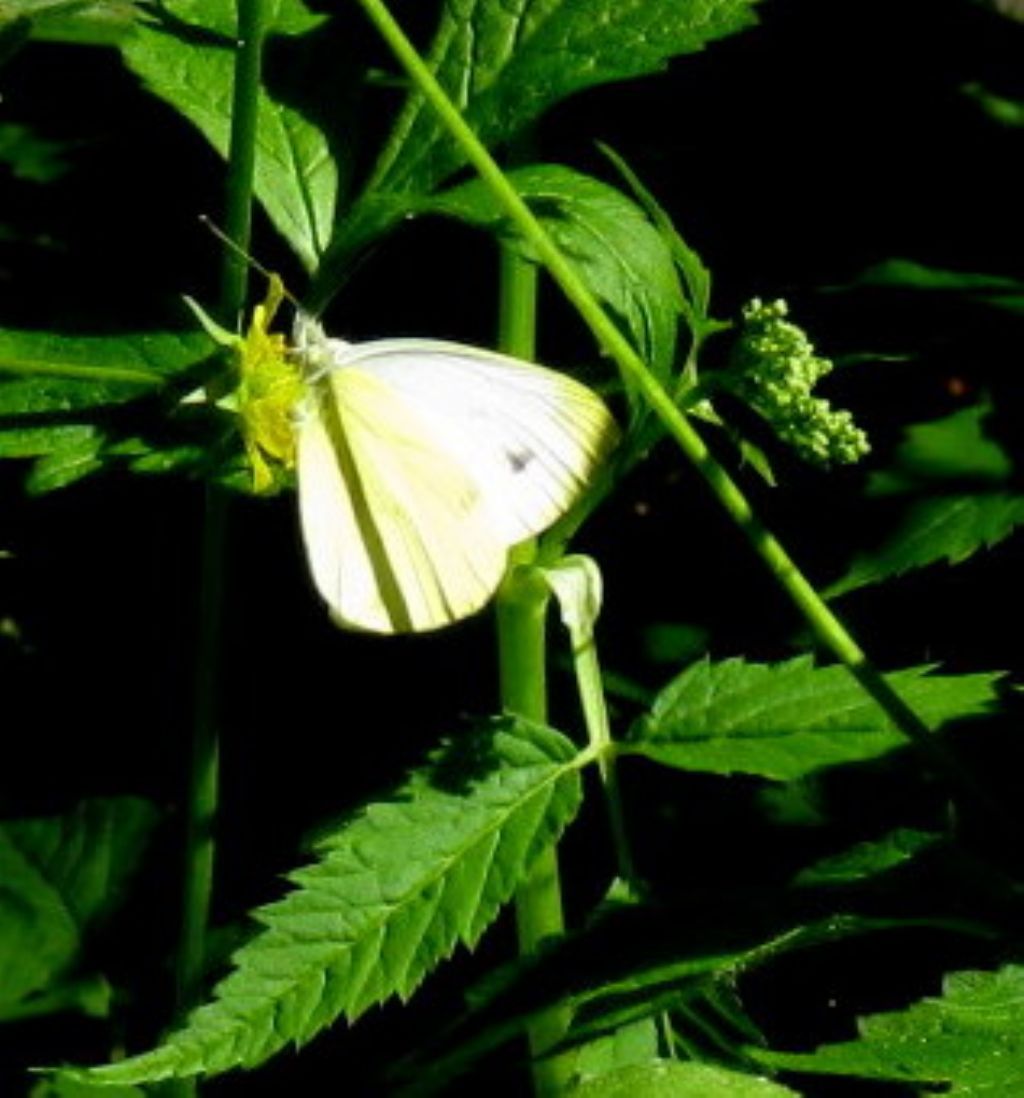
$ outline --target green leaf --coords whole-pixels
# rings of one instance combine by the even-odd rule
[[[797,1092],[763,1077],[745,1074],[708,1064],[670,1060],[654,1060],[646,1064],[629,1066],[584,1082],[569,1092],[575,1098],[781,1098],[796,1096]]]
[[[699,255],[685,240],[676,228],[669,216],[621,156],[608,146],[600,145],[602,150],[626,181],[635,196],[662,237],[682,275],[686,289],[683,312],[697,345],[707,334],[728,326],[711,318],[709,313],[711,297],[711,274]]]
[[[906,739],[842,666],[817,668],[809,656],[774,665],[751,664],[737,658],[717,663],[704,660],[688,668],[660,693],[650,713],[635,724],[623,749],[681,769],[721,774],[745,773],[785,782],[826,767],[878,757],[906,744]],[[948,676],[930,675],[928,667],[907,669],[887,675],[888,681],[933,730],[946,721],[984,713],[994,702],[997,674]]]
[[[649,1017],[617,1027],[612,1033],[588,1042],[577,1050],[576,1069],[581,1084],[591,1077],[604,1076],[628,1066],[647,1063],[657,1058],[659,1043],[658,1027],[655,1019]]]
[[[906,429],[904,439],[895,452],[892,465],[873,474],[869,483],[869,494],[876,497],[929,488],[949,489],[958,484],[962,487],[991,487],[1006,484],[1013,471],[1013,463],[1003,448],[985,433],[984,425],[992,410],[991,405],[986,402],[974,405],[937,420],[912,425]]]
[[[860,843],[838,854],[822,859],[799,872],[793,883],[806,887],[846,884],[872,877],[904,865],[916,858],[918,854],[940,843],[942,838],[939,834],[908,828],[898,828],[876,841]]]
[[[667,7],[664,0],[529,0],[447,0],[427,59],[436,77],[484,144],[494,147],[513,138],[557,102],[582,89],[662,71],[671,57],[698,51],[711,42],[753,25],[755,0],[682,0]],[[412,90],[366,188],[331,243],[330,258],[314,290],[314,299],[325,301],[355,252],[383,233],[463,164],[464,156],[418,91]]]
[[[1024,292],[1024,283],[1011,278],[989,274],[957,271],[933,267],[903,258],[892,258],[866,269],[857,279],[857,285],[892,287],[944,292]]]
[[[41,493],[65,486],[104,466],[109,432],[97,423],[81,421],[160,391],[168,383],[185,375],[208,359],[214,348],[208,336],[201,331],[138,333],[109,336],[78,336],[52,332],[0,330],[0,458],[40,458],[28,476],[27,487],[30,492]]]
[[[514,0],[465,0],[446,4],[429,56],[433,72],[485,145],[495,145],[511,138],[555,103],[584,88],[646,75],[662,70],[670,58],[702,49],[706,44],[752,25],[754,0],[683,0],[667,9],[664,0],[592,0],[584,6],[572,0]],[[462,157],[418,92],[412,92],[374,174],[374,189],[428,192],[462,163]]]
[[[121,47],[126,64],[141,77],[148,90],[171,105],[197,127],[222,157],[226,158],[230,134],[234,58],[235,0],[170,0],[155,11],[166,13],[161,21],[140,25]],[[293,105],[273,99],[265,90],[259,96],[255,193],[272,221],[308,269],[316,268],[333,226],[339,181],[337,164],[323,130]],[[317,27],[324,19],[308,12],[300,0],[272,0],[269,21],[271,34],[297,39]],[[301,72],[302,79],[310,80],[310,72]]]
[[[670,251],[641,208],[612,186],[558,164],[541,164],[508,171],[508,177],[593,291],[618,317],[638,351],[661,377],[667,376],[675,355],[677,318],[682,304],[682,293]],[[498,232],[506,232],[507,224],[503,209],[483,181],[473,180],[424,203],[427,210],[443,213]]]
[[[82,336],[64,333],[0,329],[0,418],[65,412],[120,404],[157,390],[170,379],[203,361],[215,350],[212,341],[202,331],[130,333],[107,336]]]
[[[874,473],[867,489],[873,497],[928,493],[910,502],[895,529],[878,546],[858,555],[846,573],[825,590],[826,597],[833,597],[944,560],[954,565],[1006,538],[1024,519],[1024,496],[1009,490],[1014,466],[1004,449],[985,434],[984,425],[992,410],[987,403],[980,403],[943,418],[909,427],[890,467]]]
[[[975,303],[1015,314],[1024,313],[1024,282],[1003,276],[984,273],[964,272],[926,266],[911,260],[893,258],[869,268],[857,277],[852,284],[853,289],[862,286],[913,290],[937,294],[957,295]]]
[[[294,891],[255,914],[264,929],[234,957],[235,969],[215,990],[215,1000],[201,1008],[159,1048],[112,1065],[74,1073],[75,1078],[113,1083],[138,1083],[257,1065],[290,1042],[303,1043],[341,1015],[350,1020],[391,997],[409,998],[424,977],[461,943],[472,948],[527,874],[536,856],[553,843],[577,811],[580,797],[577,753],[571,743],[554,730],[509,718],[455,743],[409,780],[391,801],[374,804],[321,843],[321,861],[291,875]]]
[[[129,0],[0,0],[0,31],[8,20],[18,19],[27,22],[33,39],[79,44],[104,45],[116,45],[129,32],[137,14],[136,5]]]
[[[4,1013],[31,994],[49,987],[76,959],[85,930],[115,904],[128,874],[134,869],[156,816],[148,803],[131,798],[85,801],[67,817],[7,821],[0,825],[0,989],[0,1013]]]
[[[1007,1098],[1024,1092],[1024,968],[1010,964],[995,972],[967,971],[951,974],[945,978],[942,997],[923,999],[904,1011],[870,1016],[859,1021],[860,1039],[822,1046],[812,1053],[790,1053],[756,1049],[747,1050],[752,1057],[774,1068],[804,1072],[918,1083],[959,1098]]]
[[[833,598],[869,584],[873,584],[942,561],[955,564],[967,559],[982,548],[990,548],[1011,534],[1024,520],[1024,496],[1008,492],[991,491],[967,494],[955,494],[920,500],[910,505],[899,526],[879,548],[856,557],[848,572],[826,589],[825,597]]]
[[[134,1087],[116,1087],[96,1086],[61,1078],[62,1079],[45,1079],[35,1086],[29,1094],[29,1098],[145,1098],[143,1091]]]

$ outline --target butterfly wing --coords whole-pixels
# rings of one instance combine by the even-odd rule
[[[509,547],[546,527],[568,508],[616,439],[615,425],[602,402],[586,388],[558,373],[507,357],[456,344],[415,340],[388,340],[356,345],[324,339],[308,357],[314,401],[299,427],[298,460],[300,508],[305,541],[316,585],[341,624],[381,632],[423,631],[448,624],[481,609],[501,580]]]
[[[486,603],[499,583],[506,564],[507,546],[495,533],[475,482],[449,454],[434,445],[430,433],[381,381],[359,371],[342,368],[331,373],[316,387],[316,406],[308,410],[298,430],[298,480],[301,523],[314,582],[340,625],[382,633],[417,632],[441,627],[476,612]]]
[[[617,442],[617,427],[603,402],[588,388],[561,373],[510,357],[459,344],[426,340],[394,339],[355,345],[342,344],[348,365],[382,380],[433,436],[435,446],[447,452],[476,481],[498,535],[510,546],[544,529],[567,510]]]

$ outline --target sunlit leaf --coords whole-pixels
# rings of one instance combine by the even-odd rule
[[[1009,965],[995,972],[968,971],[951,974],[945,979],[942,997],[924,999],[901,1011],[862,1018],[859,1039],[823,1046],[810,1053],[791,1053],[752,1049],[750,1055],[771,1067],[802,1072],[912,1082],[960,1098],[1006,1098],[1024,1091],[1024,967]]]
[[[472,947],[525,876],[537,855],[555,841],[577,810],[580,796],[576,753],[571,743],[552,729],[509,719],[460,740],[412,778],[390,801],[369,805],[358,817],[321,841],[321,860],[290,875],[295,888],[285,898],[256,912],[262,931],[234,957],[234,971],[215,989],[213,1001],[198,1010],[158,1048],[115,1064],[75,1074],[77,1079],[131,1084],[257,1065],[289,1043],[303,1043],[341,1016],[350,1020],[393,996],[409,998],[426,975],[461,944]]]
[[[1024,496],[1006,490],[965,494],[956,493],[924,499],[910,504],[899,525],[880,547],[857,556],[846,574],[826,589],[825,596],[836,597],[869,584],[874,584],[919,568],[943,561],[954,564],[965,560],[981,549],[990,548],[1010,535],[1024,520]]]
[[[682,0],[667,7],[663,0],[591,0],[585,5],[569,0],[506,3],[502,0],[461,0],[443,4],[441,21],[427,57],[434,74],[482,141],[490,147],[508,141],[559,101],[581,89],[658,72],[674,57],[699,50],[708,44],[753,25],[755,0]],[[463,156],[422,96],[413,90],[399,116],[363,196],[345,219],[331,245],[330,260],[313,295],[323,301],[329,294],[352,253],[391,227],[417,197],[429,193],[463,164]]]
[[[126,63],[142,78],[147,88],[190,120],[222,156],[227,157],[231,120],[236,6],[233,0],[173,0],[152,10],[161,16],[140,24],[121,47]],[[255,190],[270,218],[308,269],[314,268],[327,243],[334,217],[338,188],[338,168],[324,132],[299,109],[260,90],[256,142]],[[311,14],[299,0],[274,0],[267,15],[271,34],[297,38],[317,28],[323,17]],[[292,73],[293,82],[300,85],[311,76],[305,71]]]
[[[763,1077],[738,1072],[709,1064],[671,1060],[654,1060],[646,1064],[632,1065],[585,1081],[568,1092],[576,1098],[781,1098],[797,1096],[797,1092]]]
[[[821,768],[878,757],[908,742],[842,666],[818,668],[808,656],[775,665],[753,664],[737,659],[714,663],[706,659],[690,667],[660,693],[650,713],[636,723],[622,749],[682,769],[722,774],[745,773],[776,780],[792,780]],[[985,712],[995,701],[996,674],[945,676],[928,674],[929,668],[911,668],[887,675],[888,681],[930,727]]]
[[[672,258],[662,238],[639,207],[619,191],[605,183],[560,165],[544,164],[511,170],[507,175],[592,290],[622,322],[637,349],[660,375],[665,376],[674,358],[677,320],[683,299]],[[478,179],[443,193],[426,203],[426,208],[502,233],[508,231],[506,214],[488,187]]]

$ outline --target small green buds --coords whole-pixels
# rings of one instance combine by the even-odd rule
[[[854,422],[850,411],[834,410],[826,399],[813,395],[814,386],[834,368],[831,361],[815,354],[813,346],[804,331],[787,319],[789,306],[782,300],[766,303],[755,297],[742,309],[742,327],[724,380],[729,388],[768,421],[779,438],[790,446],[806,461],[821,465],[856,462],[871,450],[867,436]]]

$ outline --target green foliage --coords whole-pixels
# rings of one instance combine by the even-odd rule
[[[982,494],[955,494],[917,501],[910,505],[898,527],[878,549],[858,555],[847,573],[828,588],[827,595],[835,597],[864,586],[945,560],[953,565],[967,559],[981,549],[991,547],[1009,536],[1024,520],[1024,496],[1009,492],[990,492]]]
[[[750,664],[738,659],[715,663],[705,659],[687,669],[660,693],[650,712],[634,725],[622,750],[643,755],[675,768],[720,774],[747,773],[778,781],[792,780],[822,768],[874,758],[906,745],[906,739],[842,666],[817,668],[810,657],[799,657],[779,665]],[[945,676],[928,674],[929,668],[912,668],[887,675],[891,684],[931,727],[985,712],[995,701],[996,674]]]
[[[228,151],[232,110],[232,88],[234,5],[230,0],[176,0],[154,10],[164,18],[139,24],[121,46],[125,62],[143,80],[147,88],[189,119],[223,157]],[[256,194],[276,227],[308,269],[314,269],[325,249],[334,220],[339,181],[338,162],[323,131],[300,110],[263,92],[258,102]],[[300,0],[274,0],[271,34],[299,38],[317,28],[322,18],[309,13]]]
[[[936,845],[941,840],[938,834],[900,827],[875,841],[860,843],[849,849],[821,860],[801,870],[795,879],[796,883],[805,886],[849,884],[898,868],[911,862],[922,852]]]
[[[954,565],[1007,538],[1024,519],[1024,497],[1012,489],[1013,464],[1004,449],[986,435],[984,427],[991,408],[983,403],[959,411],[940,420],[910,426],[891,466],[873,474],[868,484],[872,496],[904,495],[910,498],[897,524],[881,544],[857,555],[846,573],[825,592],[832,597],[945,560]]]
[[[953,973],[945,978],[942,997],[922,999],[905,1010],[861,1019],[859,1039],[820,1047],[810,1054],[752,1050],[753,1057],[774,1068],[803,1072],[909,1082],[961,1098],[1000,1098],[1019,1093],[1024,1085],[1024,1040],[1021,1035],[1024,1021],[1024,969],[1010,964],[994,972],[969,971]]]
[[[312,863],[290,874],[287,894],[253,913],[257,927],[214,992],[155,1048],[119,1060],[124,1033],[135,1041],[136,986],[110,987],[83,947],[118,901],[152,824],[153,810],[134,800],[86,801],[68,817],[0,822],[0,1021],[64,1012],[108,1016],[90,1059],[116,1052],[112,1064],[59,1072],[31,1087],[31,1098],[139,1098],[135,1084],[248,1068],[393,999],[407,1000],[461,945],[472,950],[514,895],[526,917],[533,868],[551,869],[561,835],[581,815],[581,770],[592,763],[612,826],[565,875],[570,929],[483,979],[458,1020],[441,1019],[412,1063],[409,1093],[446,1093],[476,1061],[555,1015],[565,1021],[551,1045],[530,1046],[538,1071],[566,1056],[576,1095],[780,1096],[796,1092],[757,1074],[758,1067],[901,1081],[954,1094],[1014,1094],[1024,1088],[1018,1010],[1023,969],[954,974],[943,997],[864,1021],[860,1039],[796,1054],[763,1049],[762,1020],[791,989],[772,966],[807,950],[806,970],[828,972],[836,943],[898,929],[902,946],[923,930],[1004,958],[1019,953],[1018,867],[965,854],[954,821],[982,847],[984,825],[909,768],[861,768],[909,742],[843,667],[817,667],[809,656],[778,663],[700,659],[654,696],[631,677],[712,650],[736,650],[709,615],[688,626],[598,619],[600,574],[592,561],[574,577],[559,536],[522,550],[527,588],[541,559],[563,606],[589,743],[578,747],[553,729],[506,716],[444,746],[390,796],[367,802],[325,833]],[[681,83],[660,98],[631,155],[651,174],[685,153],[657,182],[658,200],[621,156],[604,149],[626,185],[622,191],[576,169],[538,122],[571,95],[641,77],[754,23],[755,0],[448,0],[406,7],[420,33],[439,16],[430,52],[433,71],[484,144],[516,163],[509,179],[682,411],[726,430],[770,482],[769,461],[710,405],[718,381],[753,407],[797,453],[820,465],[856,460],[868,450],[864,433],[813,391],[831,368],[779,303],[748,305],[731,362],[716,371],[711,271],[673,222],[692,225],[721,178],[707,152],[714,129],[737,130],[744,200],[709,206],[701,243],[728,295],[795,281],[788,269],[742,262],[719,272],[717,256],[753,253],[745,205],[755,205],[759,233],[773,216],[763,158],[742,145],[751,132]],[[110,54],[227,160],[233,122],[253,106],[256,133],[231,155],[232,203],[249,204],[237,185],[239,162],[255,157],[257,199],[311,278],[314,303],[321,307],[401,218],[440,213],[489,230],[505,243],[522,239],[489,189],[457,175],[467,157],[417,90],[403,86],[404,106],[388,98],[393,79],[353,54],[364,45],[358,10],[271,0],[263,87],[235,100],[237,36],[235,1],[0,0],[0,63],[43,40],[117,44]],[[223,362],[204,333],[69,334],[0,330],[0,456],[31,461],[28,491],[49,492],[114,464],[135,472],[173,471],[249,488]],[[945,559],[954,563],[1007,536],[1024,518],[1013,455],[988,430],[1006,424],[997,377],[983,401],[948,418],[910,427],[891,464],[856,481],[877,507],[902,508],[899,526],[879,548],[858,552],[834,595]],[[341,687],[370,667],[384,685],[345,748],[314,748],[310,769],[386,754],[393,727],[387,691],[413,690],[429,640],[382,646],[348,637],[319,664],[302,648],[303,679],[331,679],[331,705],[355,708]],[[1024,281],[891,259],[867,270],[853,287],[918,302],[983,304],[985,321],[1012,331],[1024,309]],[[679,509],[686,535],[673,543],[615,544],[608,610],[616,615],[636,591],[627,582],[662,560],[653,595],[727,581],[694,563],[711,528],[687,495]],[[999,674],[945,675],[914,666],[880,678],[937,733],[948,723],[994,712]],[[260,628],[251,644],[266,653],[268,713],[294,701],[289,632],[269,616],[276,577],[253,538],[229,565]],[[61,129],[14,121],[0,125],[0,161],[32,196],[74,186],[79,145]],[[614,523],[658,519],[679,472],[654,463],[625,483]],[[613,742],[596,650],[606,637],[637,660],[616,700],[645,714]],[[12,599],[0,607],[0,655],[18,665],[50,642],[46,617]],[[207,530],[206,619],[198,677],[210,692],[238,681],[204,658],[216,647],[220,579]],[[748,504],[698,438],[688,455],[743,526]],[[637,414],[604,490],[613,491],[662,430]],[[619,784],[617,765],[631,754],[663,765],[649,785]],[[965,90],[995,119],[1016,126],[1019,103],[977,88]],[[970,863],[931,897],[914,890],[946,858]],[[883,771],[900,786],[862,816],[865,785]],[[0,226],[0,243],[47,239],[28,218]],[[270,417],[287,442],[298,399],[288,388]],[[812,619],[818,635],[856,646],[822,607]],[[692,822],[728,820],[742,797],[750,833]],[[406,303],[397,277],[383,305],[401,328]],[[300,781],[291,803],[273,787],[274,823],[308,793]],[[279,725],[256,722],[252,735],[274,735],[274,751],[292,750]],[[944,958],[938,945],[929,972],[993,962]],[[350,181],[360,163],[371,169],[360,196],[349,206]],[[747,59],[743,53],[733,75],[748,115]],[[0,556],[20,565],[22,546],[5,531]],[[543,620],[528,622],[542,680]],[[795,573],[780,552],[771,565],[783,587]],[[744,530],[760,550],[771,537],[749,517]],[[704,775],[749,775],[775,784],[700,780]],[[532,145],[564,163],[523,163]],[[776,996],[746,994],[754,972]],[[940,341],[950,327],[937,309],[929,321]],[[771,141],[789,121],[764,114]],[[387,1034],[379,1060],[404,1055]],[[870,318],[857,316],[857,331],[875,344]],[[871,990],[890,992],[891,971],[881,971]],[[373,255],[385,264],[403,240]],[[4,252],[0,277],[18,276]],[[273,351],[290,368],[283,335]],[[691,338],[679,353],[679,317]],[[68,1059],[55,1040],[51,1064]]]
[[[958,297],[1014,313],[1024,313],[1024,281],[992,274],[950,270],[929,266],[909,259],[893,258],[870,267],[859,276],[854,285],[859,286],[910,290],[928,292],[948,298]]]
[[[757,0],[690,0],[667,11],[661,0],[595,0],[584,9],[570,0],[545,0],[540,4],[512,7],[497,0],[471,0],[465,3],[444,3],[438,28],[427,55],[434,74],[486,146],[498,146],[514,138],[557,102],[582,89],[657,72],[673,57],[692,52],[751,25]],[[462,154],[418,92],[413,90],[398,117],[364,192],[333,238],[330,260],[316,284],[314,299],[325,300],[353,253],[384,232],[464,163]]]
[[[255,914],[264,929],[234,956],[234,972],[215,989],[215,997],[157,1049],[74,1077],[108,1083],[131,1084],[257,1065],[289,1043],[304,1043],[341,1015],[350,1020],[391,997],[409,998],[425,976],[460,944],[472,948],[526,874],[537,855],[555,841],[577,810],[580,796],[575,749],[560,734],[538,725],[510,718],[452,746],[419,772],[389,801],[368,805],[355,820],[320,841],[320,861],[290,875],[295,890]]]
[[[508,171],[508,177],[565,253],[570,256],[594,295],[604,302],[621,322],[639,352],[659,376],[666,377],[675,357],[677,318],[682,306],[682,294],[671,255],[662,238],[641,209],[615,188],[559,164],[539,164]],[[427,200],[426,209],[448,214],[470,223],[489,227],[498,234],[506,232],[507,221],[490,190],[482,181],[474,180]]]
[[[647,1064],[633,1065],[589,1079],[569,1092],[578,1098],[784,1098],[797,1092],[765,1078],[745,1074],[708,1064],[667,1060],[653,1060]]]
[[[146,457],[154,447],[140,442],[126,444],[125,432],[131,430],[127,416],[120,424],[113,414],[122,406],[158,395],[173,383],[179,383],[209,359],[213,344],[203,332],[160,332],[102,336],[67,335],[56,332],[17,331],[0,329],[0,458],[39,458],[28,477],[28,490],[38,494],[63,487],[121,457]]]
[[[52,1009],[80,1008],[91,1012],[105,1010],[104,995],[88,984],[67,984],[68,994],[41,999],[67,977],[79,956],[85,934],[115,906],[126,880],[138,864],[156,814],[146,802],[128,798],[84,802],[67,817],[13,820],[0,823],[0,996],[0,1018]]]

